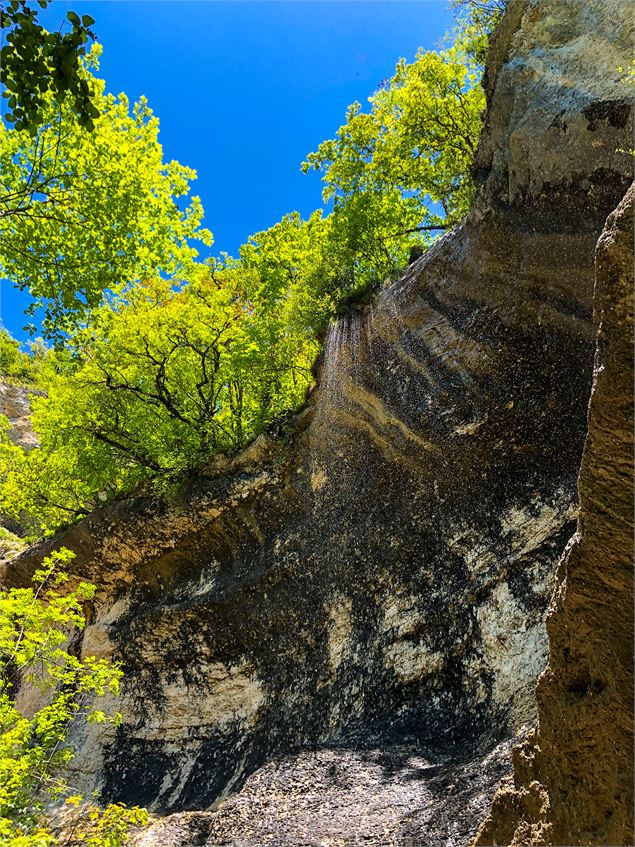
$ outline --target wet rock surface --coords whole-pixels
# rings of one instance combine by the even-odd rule
[[[547,661],[545,617],[558,561],[576,527],[578,473],[584,443],[596,334],[592,313],[594,248],[605,219],[631,180],[632,162],[615,149],[628,146],[633,113],[605,106],[628,96],[618,75],[595,80],[589,46],[599,38],[627,66],[633,26],[625,3],[607,2],[592,16],[586,2],[512,2],[490,53],[486,129],[478,157],[479,194],[473,212],[370,304],[331,327],[317,390],[286,438],[263,437],[234,460],[217,461],[175,503],[140,494],[102,508],[61,536],[13,559],[2,571],[5,584],[23,584],[50,547],[64,545],[76,551],[75,572],[98,583],[99,590],[84,638],[84,652],[112,656],[124,664],[123,723],[114,735],[78,735],[77,779],[107,797],[147,805],[158,812],[202,810],[234,796],[215,812],[170,816],[160,826],[155,844],[233,844],[411,844],[468,844],[496,782],[506,767],[505,747],[521,726],[536,721],[535,680]],[[379,759],[400,756],[405,749],[425,778],[408,780],[406,765],[387,776]],[[541,143],[542,155],[524,156],[525,146]],[[271,779],[281,790],[265,802]],[[328,779],[333,763],[344,784]],[[403,798],[402,815],[388,809]],[[377,792],[387,807],[379,815]]]

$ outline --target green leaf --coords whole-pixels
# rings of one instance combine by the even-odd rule
[[[95,20],[89,15],[82,15],[82,22],[83,26],[88,28],[88,27],[92,26],[95,22]]]
[[[69,21],[75,26],[80,26],[80,19],[78,15],[73,11],[69,11],[66,16]]]

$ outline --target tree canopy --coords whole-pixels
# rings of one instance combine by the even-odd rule
[[[40,439],[40,448],[26,453],[5,440],[3,497],[10,513],[18,518],[30,514],[35,531],[51,529],[73,517],[83,515],[100,502],[148,477],[167,484],[204,463],[214,452],[233,452],[287,410],[301,403],[318,346],[307,333],[286,325],[284,315],[287,304],[265,289],[259,276],[239,268],[214,272],[202,268],[189,283],[177,288],[159,277],[135,286],[122,298],[105,303],[93,316],[90,326],[74,335],[71,349],[50,358],[44,378],[47,395],[33,399],[33,425]]]
[[[179,201],[187,196],[196,172],[174,161],[165,163],[158,139],[159,123],[144,98],[131,107],[126,95],[106,95],[104,83],[84,70],[84,78],[89,79],[100,114],[89,135],[67,99],[60,106],[50,93],[45,99],[41,123],[35,135],[0,125],[0,166],[3,176],[0,186],[0,273],[33,297],[30,313],[42,306],[46,309],[42,329],[47,338],[58,339],[87,317],[90,310],[100,304],[104,292],[115,291],[157,273],[179,277],[187,272],[197,254],[195,243],[211,244],[211,234],[200,226],[203,213],[200,200],[194,196],[186,207]],[[89,61],[96,65],[99,49],[94,48]]]
[[[386,242],[414,232],[449,228],[467,212],[473,191],[469,171],[480,129],[480,114],[484,106],[484,94],[477,84],[478,72],[461,42],[453,47],[440,52],[420,50],[414,62],[399,61],[394,76],[369,98],[370,112],[363,112],[360,102],[352,104],[347,111],[346,122],[338,131],[334,139],[323,142],[316,152],[310,154],[303,165],[305,171],[313,168],[323,173],[325,201],[333,200],[336,209],[353,209],[361,196],[384,199],[384,206],[373,205],[380,218],[376,236]]]

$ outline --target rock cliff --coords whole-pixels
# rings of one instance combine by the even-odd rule
[[[580,512],[577,530],[560,565],[557,585],[548,615],[550,662],[538,681],[539,725],[514,753],[514,775],[496,795],[490,815],[478,834],[476,845],[629,845],[633,843],[633,310],[633,250],[635,183],[607,223],[596,250],[597,275],[594,302],[598,333],[588,431],[579,480]]]
[[[3,570],[4,583],[21,584],[52,545],[74,549],[76,573],[97,582],[100,588],[81,650],[116,657],[124,665],[123,726],[111,735],[79,734],[78,780],[112,798],[149,805],[157,812],[207,810],[169,816],[143,836],[142,844],[464,845],[471,840],[501,777],[510,771],[510,741],[536,718],[535,681],[548,659],[544,618],[558,561],[577,526],[577,478],[586,434],[596,332],[592,311],[594,247],[604,222],[632,180],[632,160],[618,149],[630,146],[633,107],[618,67],[628,65],[633,36],[630,10],[620,0],[512,1],[491,47],[485,84],[489,105],[476,165],[478,195],[472,213],[364,310],[355,311],[330,329],[317,391],[284,437],[262,436],[236,459],[216,462],[174,503],[141,494],[106,506],[59,537],[13,559]]]
[[[39,445],[31,423],[31,396],[38,391],[27,386],[16,384],[7,380],[0,375],[0,415],[7,418],[9,427],[7,434],[10,441],[26,451],[33,449]],[[22,536],[26,535],[28,531],[15,520],[0,512],[0,561],[11,557],[24,549],[27,545]]]

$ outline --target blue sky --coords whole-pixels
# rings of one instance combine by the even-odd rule
[[[413,58],[418,47],[435,48],[453,21],[446,0],[371,2],[365,0],[321,2],[191,2],[184,0],[121,2],[114,0],[54,0],[41,18],[50,29],[57,29],[69,9],[92,16],[103,51],[100,73],[112,93],[126,92],[132,101],[144,94],[160,121],[165,160],[174,159],[197,170],[192,192],[201,197],[205,211],[205,224],[215,234],[214,252],[235,252],[250,234],[273,225],[284,214],[296,209],[305,217],[321,204],[321,186],[319,174],[303,175],[298,168],[304,157],[341,125],[347,105],[356,100],[363,103],[383,79],[392,75],[398,57]],[[26,299],[3,281],[0,314],[5,327],[22,339]]]

